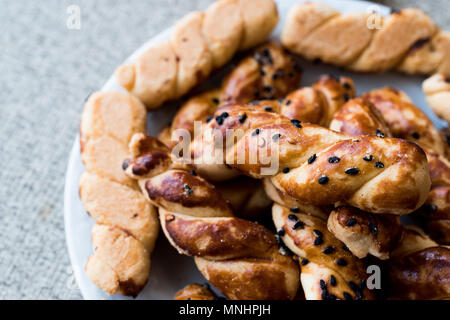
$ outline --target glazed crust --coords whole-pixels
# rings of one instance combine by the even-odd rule
[[[294,253],[299,256],[301,267],[301,280],[305,295],[307,300],[354,299],[374,299],[373,293],[365,287],[365,281],[367,277],[363,261],[357,258],[336,238],[327,230],[326,221],[303,213],[294,213],[282,206],[275,204],[272,212],[275,225],[278,231],[283,229],[281,238],[287,247]]]
[[[178,165],[165,159],[162,153],[168,153],[169,149],[152,137],[137,134],[129,145],[133,155],[124,166],[126,173],[131,177],[138,180],[142,191],[154,205],[158,206],[161,225],[168,240],[180,253],[194,257],[200,273],[229,299],[294,299],[299,285],[299,272],[297,264],[291,258],[280,253],[274,234],[264,227],[256,223],[234,217],[230,205],[215,187],[192,171],[174,168]]]
[[[447,75],[443,74],[436,74],[425,80],[422,85],[423,90],[426,96],[427,102],[437,115],[441,118],[450,123],[450,71]]]
[[[226,151],[226,164],[252,177],[262,178],[269,174],[274,185],[284,193],[306,204],[321,206],[333,204],[339,201],[344,201],[363,210],[379,213],[405,214],[413,211],[424,203],[430,186],[427,161],[424,152],[414,144],[400,139],[372,137],[360,137],[355,139],[315,125],[292,122],[287,118],[278,114],[251,109],[247,106],[237,105],[218,110],[217,116],[226,111],[228,115],[222,122],[212,121],[207,126],[224,133],[228,129],[241,129],[242,135]],[[259,155],[258,149],[261,142],[268,148],[267,154],[278,151],[278,167],[273,170],[269,166],[266,159]],[[194,157],[203,155],[202,145],[194,144]],[[210,176],[214,176],[214,171],[217,167],[212,166],[206,167],[202,166],[201,170],[211,170]],[[317,181],[323,176],[329,177],[323,185]],[[372,154],[373,158],[370,162],[362,158]],[[338,157],[340,161],[332,162],[328,160],[332,157]],[[245,121],[240,122],[239,117],[246,113]],[[246,150],[242,159],[239,150]],[[307,162],[315,154],[314,162]],[[256,155],[250,162],[249,155]],[[288,168],[290,172],[284,173],[284,168]],[[344,173],[350,168],[358,168],[354,169]],[[265,168],[270,171],[261,171]]]
[[[177,292],[174,297],[174,300],[215,300],[216,298],[215,294],[206,286],[194,283],[195,284],[190,284],[185,287]]]
[[[153,250],[158,233],[159,225],[155,209],[140,192],[135,181],[124,174],[122,167],[123,159],[130,156],[127,145],[134,133],[145,131],[146,119],[146,109],[137,99],[128,93],[112,92],[98,92],[90,96],[83,111],[80,130],[81,157],[86,168],[79,182],[79,194],[84,207],[96,223],[92,231],[94,253],[88,260],[85,267],[87,274],[93,283],[109,294],[120,293],[126,295],[136,296],[147,282],[150,271],[150,255]]]
[[[450,53],[450,38],[447,32],[440,31],[431,18],[419,9],[409,8],[394,12],[387,17],[383,17],[365,13],[354,13],[342,14],[324,4],[315,2],[305,2],[291,8],[281,36],[282,43],[286,48],[311,60],[320,60],[324,62],[344,67],[354,71],[365,72],[382,72],[390,70],[397,70],[402,72],[431,74],[436,72],[450,74],[450,64],[447,58]],[[372,27],[369,23],[375,24],[378,19],[379,25]]]
[[[212,71],[229,61],[236,51],[248,49],[264,41],[278,22],[278,15],[276,6],[273,0],[220,0],[213,4],[204,12],[193,12],[187,15],[175,24],[170,41],[158,44],[150,48],[139,57],[135,63],[121,65],[115,72],[116,78],[120,85],[137,97],[150,109],[157,108],[166,101],[181,97],[196,85],[203,81]],[[259,10],[254,10],[255,6]]]

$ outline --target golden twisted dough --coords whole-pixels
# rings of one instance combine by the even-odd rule
[[[422,88],[426,96],[427,102],[437,115],[441,118],[450,123],[450,74],[436,74],[425,80],[422,84]]]
[[[414,144],[400,139],[372,137],[362,137],[354,138],[311,124],[303,124],[278,114],[262,111],[250,106],[235,105],[222,108],[216,113],[216,120],[208,123],[209,130],[205,130],[204,135],[220,132],[224,138],[228,129],[241,130],[241,134],[225,151],[227,165],[255,178],[267,177],[261,170],[270,166],[259,153],[260,145],[268,149],[267,154],[277,151],[278,169],[269,174],[272,183],[283,193],[304,203],[317,206],[329,205],[342,201],[366,211],[381,213],[406,214],[413,211],[422,205],[426,198],[430,185],[427,162],[424,152]],[[214,137],[199,136],[194,142],[193,147],[194,159],[207,156],[203,152],[210,151],[206,143],[200,144],[202,138],[215,145]],[[201,165],[196,166],[203,171],[208,171],[210,176],[228,169],[222,164]],[[370,156],[370,160],[363,159]],[[250,160],[250,155],[255,158]]]
[[[303,213],[298,212],[298,208],[294,207],[290,209],[274,203],[273,210],[273,220],[280,236],[287,247],[298,256],[301,267],[301,283],[307,300],[336,300],[373,299],[375,294],[366,288],[367,275],[364,263],[353,255],[343,243],[333,236],[327,229],[326,221],[320,218]]]
[[[134,296],[140,292],[147,282],[150,271],[150,255],[153,250],[158,233],[159,225],[155,209],[140,192],[135,182],[124,174],[122,168],[123,158],[129,155],[127,145],[134,133],[145,132],[146,118],[146,109],[133,95],[117,92],[97,92],[92,95],[87,102],[83,112],[80,128],[81,154],[86,170],[80,179],[79,194],[85,209],[96,223],[92,231],[92,238],[94,253],[87,261],[85,269],[88,276],[99,288],[110,294],[118,293]]]
[[[195,284],[190,284],[185,287],[177,292],[174,297],[174,300],[215,300],[216,298],[215,294],[206,286],[194,283]]]
[[[256,223],[234,217],[230,207],[215,187],[192,171],[188,171],[172,161],[169,149],[153,138],[139,134],[135,135],[130,145],[133,157],[123,163],[126,173],[139,181],[141,188],[150,201],[159,208],[161,226],[168,240],[180,253],[194,257],[197,265],[204,277],[230,299],[294,299],[299,283],[299,273],[297,264],[290,258],[281,254],[274,234],[264,227]]]
[[[158,44],[145,51],[134,63],[121,65],[116,71],[116,78],[120,85],[140,99],[149,109],[157,108],[166,101],[181,97],[207,77],[213,69],[217,69],[229,61],[237,51],[246,50],[264,41],[278,22],[278,15],[276,6],[273,0],[221,0],[214,3],[204,12],[194,12],[190,13],[176,23],[173,29],[170,41]]]
[[[430,18],[422,10],[410,8],[395,12],[385,18],[381,16],[379,25],[373,25],[374,17],[371,13],[354,13],[342,14],[327,5],[317,2],[304,2],[291,8],[281,36],[281,41],[284,47],[311,60],[320,60],[327,63],[345,67],[353,71],[368,72],[381,72],[391,70],[398,70],[402,72],[431,74],[437,72],[450,75],[450,63],[448,57],[450,53],[450,33],[441,31]]]

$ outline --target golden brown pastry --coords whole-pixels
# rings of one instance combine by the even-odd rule
[[[450,73],[446,75],[444,74],[436,74],[425,80],[422,85],[423,90],[426,96],[427,102],[437,115],[449,123],[450,123]]]
[[[85,209],[96,223],[92,231],[92,238],[94,253],[88,260],[85,267],[88,277],[101,289],[110,294],[120,293],[125,295],[136,296],[146,284],[150,273],[150,257],[158,234],[159,226],[155,208],[147,202],[134,181],[125,175],[122,170],[122,158],[129,155],[127,145],[134,133],[145,132],[146,116],[146,109],[137,99],[128,93],[112,92],[98,92],[90,96],[83,112],[80,128],[81,156],[86,169],[80,180],[79,193]]]
[[[195,284],[190,284],[185,287],[177,292],[174,297],[174,300],[215,300],[216,298],[215,294],[206,286],[194,283]]]
[[[121,66],[115,71],[116,78],[120,85],[137,97],[150,109],[156,108],[166,101],[181,97],[207,77],[212,70],[220,67],[230,60],[236,51],[248,49],[264,41],[278,22],[278,15],[276,6],[273,0],[219,0],[213,4],[204,12],[194,12],[190,13],[176,23],[173,29],[170,41],[158,44],[150,48],[145,52],[133,63],[128,63]]]
[[[343,243],[333,236],[327,229],[326,221],[304,213],[298,212],[298,208],[291,208],[291,210],[274,203],[273,210],[273,219],[279,235],[286,246],[299,257],[301,268],[301,283],[307,300],[345,300],[374,299],[374,294],[366,286],[367,275],[364,263],[353,255]]]
[[[413,211],[424,203],[430,186],[427,162],[424,152],[414,144],[400,139],[373,137],[363,137],[353,138],[312,124],[308,124],[273,113],[253,109],[248,106],[237,105],[221,108],[216,113],[217,120],[208,123],[211,132],[225,133],[228,129],[241,130],[241,135],[226,150],[226,165],[248,175],[257,178],[270,177],[274,186],[286,194],[306,204],[318,206],[325,206],[341,201],[364,210],[377,213],[405,214]],[[201,172],[209,171],[210,177],[223,170],[231,170],[222,164],[208,165],[196,165]],[[197,139],[193,146],[194,158],[204,156],[204,151],[209,150],[207,144],[199,144]],[[270,168],[270,161],[257,150],[264,147],[268,154],[276,154],[276,168]],[[206,139],[214,145],[221,144],[213,139]]]
[[[297,264],[289,257],[281,254],[274,234],[264,227],[256,223],[234,217],[229,203],[224,200],[218,190],[192,170],[176,169],[177,164],[170,161],[170,150],[154,138],[138,133],[130,144],[133,157],[124,163],[124,168],[129,176],[137,179],[144,193],[152,203],[158,207],[162,228],[168,240],[180,253],[194,257],[198,268],[205,278],[227,297],[231,299],[294,299],[299,285],[299,273]]]
[[[319,2],[304,2],[291,8],[281,36],[281,42],[286,48],[311,60],[319,60],[323,62],[345,67],[351,70],[363,72],[382,72],[393,69],[408,73],[420,73],[431,74],[436,72],[450,74],[450,64],[447,58],[450,53],[450,38],[447,32],[440,31],[433,21],[422,10],[409,8],[394,12],[387,17],[379,17],[380,24],[372,27],[369,23],[376,17],[368,13],[354,13],[342,14],[330,7]]]

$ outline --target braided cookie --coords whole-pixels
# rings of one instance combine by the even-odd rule
[[[264,41],[278,22],[278,15],[276,6],[273,0],[219,0],[213,4],[204,12],[193,12],[187,15],[175,24],[170,41],[158,44],[149,49],[139,57],[135,63],[121,65],[116,71],[116,78],[120,85],[140,99],[149,109],[157,108],[166,101],[181,97],[207,77],[211,71],[225,65],[238,50],[246,50]]]
[[[177,169],[178,164],[170,161],[170,151],[154,138],[137,134],[130,144],[134,156],[123,164],[128,175],[139,180],[139,184],[150,201],[158,207],[162,228],[168,240],[180,253],[194,257],[197,265],[204,277],[226,296],[231,299],[294,299],[299,283],[299,273],[297,264],[290,258],[281,254],[274,234],[264,227],[256,223],[233,217],[230,206],[222,197],[216,188],[191,170]]]
[[[217,299],[217,298],[213,292],[206,286],[194,283],[195,284],[190,284],[185,287],[177,292],[174,297],[174,300],[213,300]]]
[[[297,208],[288,209],[275,203],[273,209],[273,219],[279,235],[288,248],[299,257],[301,268],[301,283],[307,300],[336,300],[373,299],[374,295],[366,286],[367,275],[363,262],[355,257],[348,249],[327,230],[326,221],[313,216],[298,212]]]
[[[194,158],[203,156],[208,160],[204,154],[207,149],[200,139],[216,144],[214,138],[219,131],[224,138],[228,129],[241,129],[240,133],[226,150],[226,164],[252,177],[259,178],[270,176],[275,187],[289,196],[307,204],[318,206],[330,205],[342,201],[366,211],[377,213],[405,214],[413,211],[422,205],[426,198],[430,185],[427,162],[424,152],[414,144],[400,139],[373,137],[360,137],[356,139],[312,124],[302,124],[297,120],[288,118],[278,114],[258,110],[248,106],[235,105],[218,110],[216,120],[209,122],[204,134],[194,141],[193,148]],[[211,176],[223,169],[223,164],[214,164],[206,166],[202,164],[196,167],[208,170]],[[265,155],[275,154],[276,168],[271,168],[270,160],[257,150],[265,147]]]
[[[450,123],[450,76],[446,76],[443,74],[435,74],[423,82],[422,87],[425,94],[427,102],[438,116]]]
[[[122,166],[123,157],[128,157],[127,145],[134,133],[145,132],[146,118],[146,109],[133,95],[117,92],[97,92],[89,98],[83,112],[80,128],[81,154],[86,170],[80,179],[79,194],[86,210],[96,223],[92,231],[92,238],[94,253],[87,261],[85,269],[88,276],[99,288],[110,294],[118,293],[134,296],[140,292],[147,282],[150,270],[150,254],[153,250],[159,225],[154,207],[147,202],[134,181],[123,173]]]
[[[430,17],[420,10],[411,8],[395,12],[385,18],[380,16],[379,28],[371,28],[369,23],[374,17],[368,13],[356,13],[342,14],[327,5],[317,2],[305,2],[292,7],[288,15],[287,21],[282,32],[281,41],[284,47],[295,53],[299,54],[310,60],[319,60],[323,62],[345,67],[353,71],[366,72],[382,72],[390,70],[397,70],[408,73],[422,73],[426,74],[439,73],[450,74],[450,64],[447,58],[450,54],[450,38],[449,33],[440,31]]]

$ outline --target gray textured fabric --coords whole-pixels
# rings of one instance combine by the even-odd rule
[[[213,0],[100,0],[94,1],[84,0],[8,1],[0,0],[0,161],[3,165],[0,176],[0,299],[79,299],[81,296],[74,282],[66,247],[63,218],[63,199],[64,177],[69,152],[77,131],[83,103],[86,96],[102,86],[118,64],[149,38],[173,24],[175,20],[192,10],[205,8]],[[450,28],[447,10],[441,10],[448,5],[449,0],[425,1],[381,1],[397,8],[408,6],[422,7],[435,18],[442,27]],[[70,30],[66,27],[67,7],[73,3],[81,8],[81,30]]]

